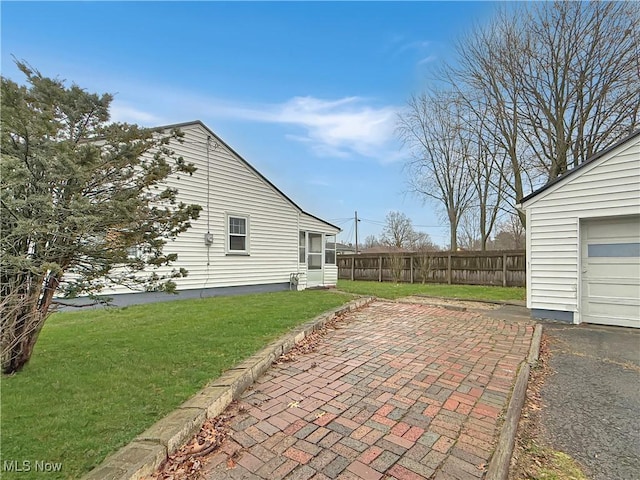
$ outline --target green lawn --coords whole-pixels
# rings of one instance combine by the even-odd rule
[[[20,374],[1,379],[1,401],[1,478],[42,478],[43,473],[8,473],[4,461],[63,462],[62,473],[45,474],[46,478],[77,478],[98,464],[109,454],[125,444],[187,399],[209,381],[293,327],[325,311],[349,301],[351,296],[329,291],[303,291],[179,301],[107,310],[96,310],[55,314],[45,325],[31,361]]]
[[[370,295],[382,298],[394,299],[411,295],[420,294],[450,298],[473,300],[501,301],[526,300],[526,289],[519,287],[503,287],[468,285],[424,284],[397,284],[390,282],[358,281],[339,280],[338,288],[343,291],[363,295]]]

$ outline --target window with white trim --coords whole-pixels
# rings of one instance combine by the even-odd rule
[[[336,261],[336,235],[325,235],[325,264],[335,265]]]
[[[227,252],[233,254],[249,254],[249,218],[245,216],[231,215],[227,215]]]
[[[299,231],[299,263],[306,263],[306,232],[304,231]]]
[[[141,259],[143,255],[142,252],[142,247],[141,249],[138,245],[134,245],[132,246],[127,248],[127,259],[132,260],[134,260]]]

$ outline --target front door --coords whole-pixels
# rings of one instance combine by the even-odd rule
[[[320,233],[315,233],[309,232],[308,237],[307,273],[307,287],[311,287],[318,286],[323,284],[323,235]]]

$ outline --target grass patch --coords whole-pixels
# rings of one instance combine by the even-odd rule
[[[529,451],[525,452],[527,467],[526,478],[534,480],[588,480],[578,463],[570,456],[560,451],[555,450],[549,447],[538,445],[535,441],[531,441],[529,445]]]
[[[577,463],[568,455],[559,451],[551,451],[547,456],[550,460],[549,464],[541,468],[538,477],[541,480],[588,480]]]
[[[257,351],[283,333],[325,311],[349,301],[351,297],[331,291],[305,291],[301,292],[284,292],[159,303],[122,308],[55,314],[47,321],[30,362],[20,374],[2,378],[1,391],[2,420],[0,469],[8,461],[29,461],[62,462],[62,472],[46,474],[47,478],[77,478],[97,465],[110,453],[124,445],[187,399],[220,373]],[[1,478],[39,478],[43,473],[21,473],[2,471]]]
[[[338,288],[343,291],[363,295],[371,295],[382,298],[392,299],[419,294],[450,298],[470,300],[503,301],[521,301],[526,299],[526,289],[521,287],[510,287],[463,285],[429,284],[397,284],[390,282],[359,281],[339,280]]]

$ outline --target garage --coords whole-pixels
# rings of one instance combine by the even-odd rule
[[[584,322],[625,327],[640,328],[640,131],[636,131],[521,200],[518,206],[526,215],[527,283],[527,305],[533,317],[577,324]]]
[[[583,322],[640,328],[640,242],[638,238],[640,230],[640,217],[634,216],[626,218],[602,219],[589,220],[582,222],[581,274],[582,318]]]

